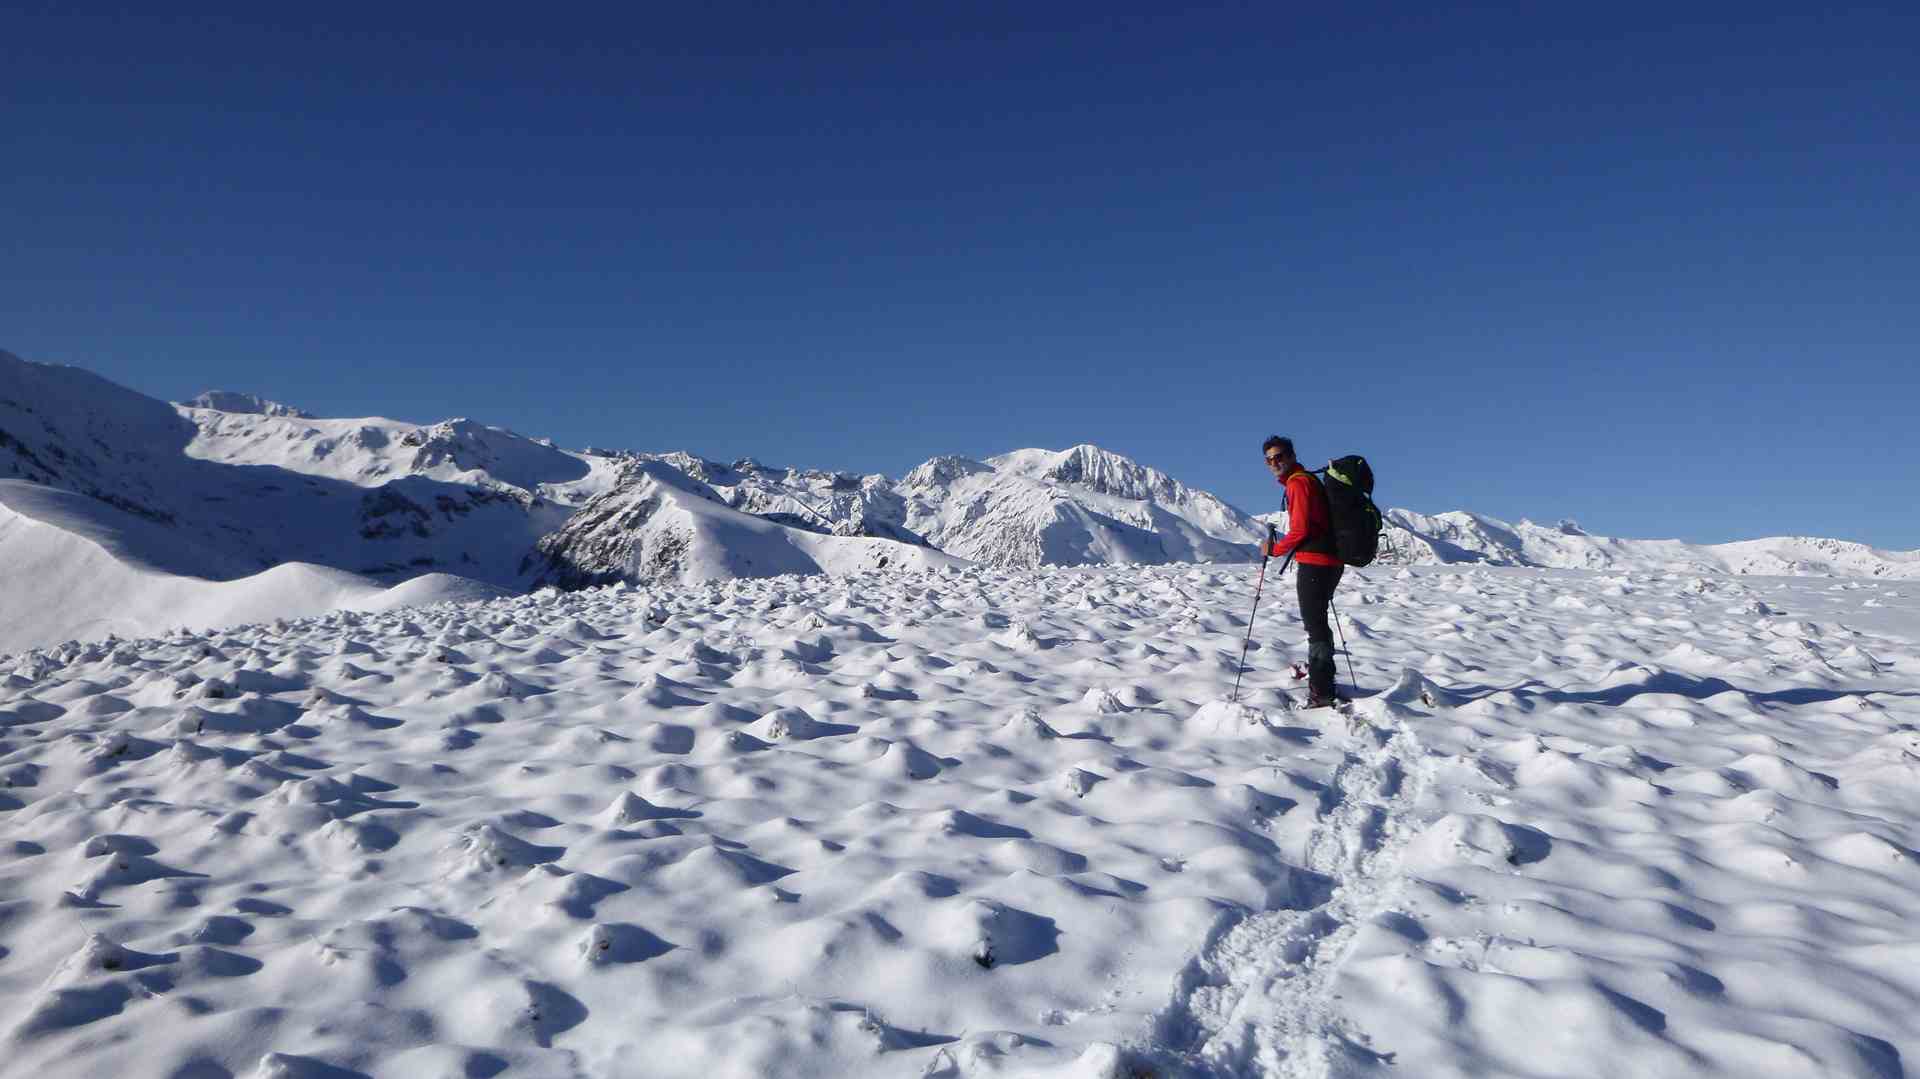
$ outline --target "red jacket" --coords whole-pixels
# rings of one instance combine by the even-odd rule
[[[1319,482],[1306,470],[1297,465],[1290,473],[1279,481],[1285,486],[1289,525],[1289,531],[1272,545],[1269,554],[1274,557],[1284,557],[1291,552],[1298,563],[1322,566],[1338,566],[1343,564],[1336,555],[1310,550],[1298,550],[1302,544],[1324,539],[1331,540],[1331,517],[1325,493]]]

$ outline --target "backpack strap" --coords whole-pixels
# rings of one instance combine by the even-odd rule
[[[1319,535],[1309,537],[1296,547],[1295,551],[1337,556],[1337,547],[1332,526],[1331,509],[1330,504],[1326,527]],[[1313,486],[1321,490],[1324,499],[1325,483],[1319,474],[1329,469],[1312,470],[1303,468],[1300,471],[1311,479]],[[1283,493],[1283,508],[1289,512],[1289,519],[1291,525],[1291,510]]]

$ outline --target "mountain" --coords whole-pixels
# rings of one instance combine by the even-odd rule
[[[578,511],[626,484],[633,458],[581,453],[461,418],[426,426],[383,418],[325,419],[250,395],[212,391],[180,405],[156,401],[78,368],[36,364],[0,351],[0,610],[0,653],[75,637],[138,636],[252,620],[520,592],[550,577],[583,582],[585,573],[550,574],[545,551],[583,553],[585,524],[562,533]],[[670,513],[629,537],[629,546],[652,555],[679,543],[684,558],[635,563],[593,579],[655,579],[664,568],[693,579],[714,575],[837,572],[869,567],[948,564],[953,561],[901,539],[792,529],[776,520],[705,512],[697,483],[658,463],[649,472],[700,505]]]
[[[450,574],[428,573],[391,586],[364,575],[302,561],[286,561],[261,570],[209,577],[178,571],[180,566],[204,565],[176,529],[123,512],[71,491],[0,479],[0,612],[0,655],[64,640],[156,636],[179,627],[198,628],[277,620],[341,609],[370,611],[453,600],[489,599],[509,594],[509,590]]]
[[[897,487],[905,500],[905,525],[952,554],[995,565],[1018,566],[1251,560],[1263,528],[1258,522],[1208,493],[1188,488],[1165,474],[1093,445],[1079,445],[1063,451],[1024,449],[979,461],[953,456],[935,458],[912,470]]]
[[[187,407],[239,414],[254,414],[309,419],[314,418],[311,413],[250,394],[227,391],[205,391],[185,403]]]
[[[901,478],[768,466],[746,458],[727,465],[679,452],[574,451],[465,418],[422,424],[382,417],[326,418],[245,392],[209,391],[177,405],[149,398],[78,368],[32,363],[0,351],[0,595],[23,616],[0,631],[0,651],[82,636],[137,635],[391,603],[401,595],[423,600],[613,582],[707,581],[731,577],[940,568],[978,561],[1013,567],[1247,559],[1259,526],[1216,498],[1117,454],[1087,444],[1062,451],[1023,449],[987,461],[937,457]]]
[[[845,574],[869,570],[949,568],[965,562],[930,548],[889,538],[807,529],[733,508],[715,489],[661,460],[635,460],[625,466],[617,486],[584,505],[564,526],[541,539],[536,547],[537,582],[572,589],[625,580],[698,582],[789,574]]]
[[[899,478],[772,466],[746,458],[725,464],[680,452],[574,451],[463,417],[426,425],[381,417],[325,418],[250,394],[212,390],[180,405],[156,401],[78,368],[34,364],[0,351],[0,603],[14,616],[0,631],[0,651],[84,635],[129,635],[378,604],[606,583],[710,581],[729,577],[929,569],[973,562],[1005,567],[1249,561],[1266,523],[1164,473],[1097,446],[1017,450],[984,459],[936,455]],[[1391,510],[1387,560],[1610,569],[1920,578],[1920,552],[1886,552],[1834,540],[1783,538],[1710,546],[1589,536],[1572,524],[1550,528],[1457,512],[1431,516]]]
[[[539,581],[571,587],[614,579],[709,579],[793,572],[841,572],[881,565],[924,567],[964,560],[1008,567],[1249,560],[1260,528],[1249,518],[1208,493],[1191,490],[1164,474],[1091,444],[1063,451],[1021,450],[984,461],[942,456],[917,467],[897,483],[884,476],[774,468],[746,459],[726,465],[685,454],[630,455],[617,487],[585,506],[566,526],[540,541]],[[892,541],[893,547],[842,544],[829,555],[809,536]],[[782,533],[767,533],[769,522],[784,527]]]
[[[905,526],[904,501],[886,476],[771,467],[746,458],[725,465],[682,452],[640,457],[663,462],[703,484],[730,507],[803,530],[843,536],[869,536],[925,546],[929,541]]]
[[[269,466],[310,476],[340,480],[360,486],[373,486],[412,475],[446,483],[514,492],[527,501],[543,499],[566,505],[580,503],[606,489],[613,479],[613,461],[556,449],[551,443],[461,418],[426,426],[379,417],[322,420],[290,409],[275,412],[239,411],[186,404],[178,411],[194,424],[196,435],[185,451],[192,457],[232,465]],[[242,396],[203,394],[195,401]]]
[[[751,460],[722,464],[684,454],[634,455],[633,459],[663,463],[701,484],[728,506],[799,529],[848,536],[869,536],[927,545],[967,560],[1008,567],[1249,560],[1262,528],[1256,521],[1210,494],[1187,487],[1165,474],[1093,445],[1080,445],[1061,451],[1022,449],[981,461],[955,456],[934,457],[895,481],[883,476],[770,467]]]
[[[1833,538],[1775,537],[1707,545],[1668,539],[1630,539],[1592,535],[1570,520],[1547,526],[1523,519],[1515,524],[1479,513],[1456,511],[1428,515],[1397,508],[1382,511],[1387,525],[1379,550],[1380,563],[1405,565],[1472,564],[1515,567],[1670,573],[1727,573],[1764,576],[1822,576],[1920,580],[1920,550],[1891,551]],[[1262,527],[1270,522],[1284,534],[1288,516],[1283,509],[1252,518]]]
[[[1382,555],[1391,561],[1419,563],[1465,563],[1548,568],[1742,574],[1772,576],[1834,576],[1920,580],[1920,551],[1886,551],[1842,540],[1798,537],[1778,537],[1711,545],[1690,544],[1676,540],[1621,539],[1590,535],[1570,521],[1547,527],[1528,521],[1509,523],[1479,514],[1458,511],[1429,516],[1397,509],[1386,511],[1389,527]]]

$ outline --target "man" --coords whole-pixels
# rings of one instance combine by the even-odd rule
[[[1299,610],[1308,635],[1309,708],[1327,707],[1335,704],[1335,664],[1332,632],[1328,617],[1330,604],[1345,567],[1337,555],[1326,494],[1316,476],[1299,466],[1291,439],[1275,435],[1262,445],[1265,462],[1285,491],[1283,505],[1288,513],[1289,528],[1286,535],[1273,542],[1264,554],[1271,557],[1292,556],[1297,565],[1296,575]]]

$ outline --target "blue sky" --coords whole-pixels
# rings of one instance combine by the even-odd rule
[[[332,415],[468,416],[570,444],[666,449],[898,475],[928,456],[1096,441],[1260,512],[1278,504],[1257,452],[1266,433],[1291,433],[1307,457],[1366,452],[1389,505],[1580,521],[1594,532],[1704,540],[1805,533],[1920,548],[1920,349],[1920,16],[1886,8],[1836,12],[1727,6],[1130,5],[629,5],[620,11],[416,4],[166,18],[27,3],[0,14],[8,103],[0,112],[0,346],[34,360],[80,364],[157,397],[241,388]]]

